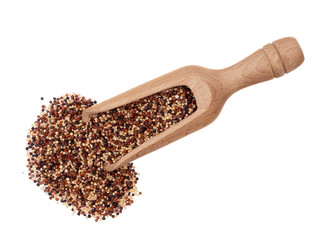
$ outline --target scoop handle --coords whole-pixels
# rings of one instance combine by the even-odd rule
[[[229,93],[231,94],[245,87],[265,81],[280,77],[287,73],[291,72],[302,64],[304,60],[304,56],[301,47],[295,38],[291,37],[287,37],[275,41],[272,43],[266,45],[238,63],[221,71],[224,81],[225,89],[228,89]]]

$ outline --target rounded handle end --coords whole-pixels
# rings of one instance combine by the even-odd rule
[[[283,62],[284,68],[285,68],[285,72],[288,73],[292,71],[298,67],[303,63],[304,59],[304,55],[300,46],[298,42],[295,38],[291,37],[286,37],[288,38],[283,38],[273,42],[272,44],[274,45],[278,52]]]
[[[292,37],[287,37],[275,41],[271,44],[268,44],[263,47],[263,51],[268,58],[273,72],[274,77],[280,77],[286,73],[288,73],[292,71],[298,67],[303,63],[304,59],[304,55],[300,46],[296,39]]]

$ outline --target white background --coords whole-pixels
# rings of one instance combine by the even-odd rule
[[[1,211],[0,238],[5,239],[242,239],[248,240],[267,239],[320,239],[320,113],[319,44],[320,40],[319,27],[320,19],[318,1],[244,1],[73,1],[31,1],[1,0],[0,8],[1,145],[0,192]],[[74,92],[102,101],[163,74],[185,65],[194,64],[217,69],[230,66],[269,42],[288,36],[296,37],[304,52],[306,61],[297,70],[281,78],[242,90],[231,97],[216,121],[204,129],[136,161],[136,168],[141,174],[138,186],[143,193],[126,211],[117,218],[99,222],[72,215],[70,210],[49,200],[47,196],[29,180],[27,174],[25,149],[27,130],[35,119],[43,103],[39,98],[44,96],[46,104],[52,97]]]

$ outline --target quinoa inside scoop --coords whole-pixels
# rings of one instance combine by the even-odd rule
[[[106,163],[114,163],[120,158],[152,137],[160,133],[174,124],[182,120],[196,110],[195,100],[190,89],[184,86],[179,86],[150,96],[106,112],[97,114],[86,123],[82,122],[81,112],[85,109],[93,106],[96,102],[76,94],[68,94],[50,101],[47,107],[43,105],[41,112],[32,126],[27,137],[27,148],[29,177],[49,195],[49,199],[54,199],[63,203],[74,212],[96,220],[105,220],[108,216],[115,217],[121,213],[123,209],[132,204],[134,196],[141,194],[137,188],[138,175],[132,163],[111,172],[105,171],[104,167]]]

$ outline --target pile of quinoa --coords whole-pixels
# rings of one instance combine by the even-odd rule
[[[95,115],[86,123],[82,122],[81,112],[97,103],[78,94],[68,94],[50,101],[48,106],[42,105],[41,112],[32,126],[27,137],[28,174],[30,179],[47,193],[50,199],[54,199],[71,208],[74,213],[95,219],[95,221],[104,220],[109,216],[113,218],[122,213],[123,209],[132,204],[134,195],[141,195],[137,188],[138,175],[132,163],[110,172],[105,171],[106,164],[114,163],[126,154],[146,141],[187,117],[197,109],[195,100],[190,89],[185,86],[179,86],[150,96],[106,112]]]

